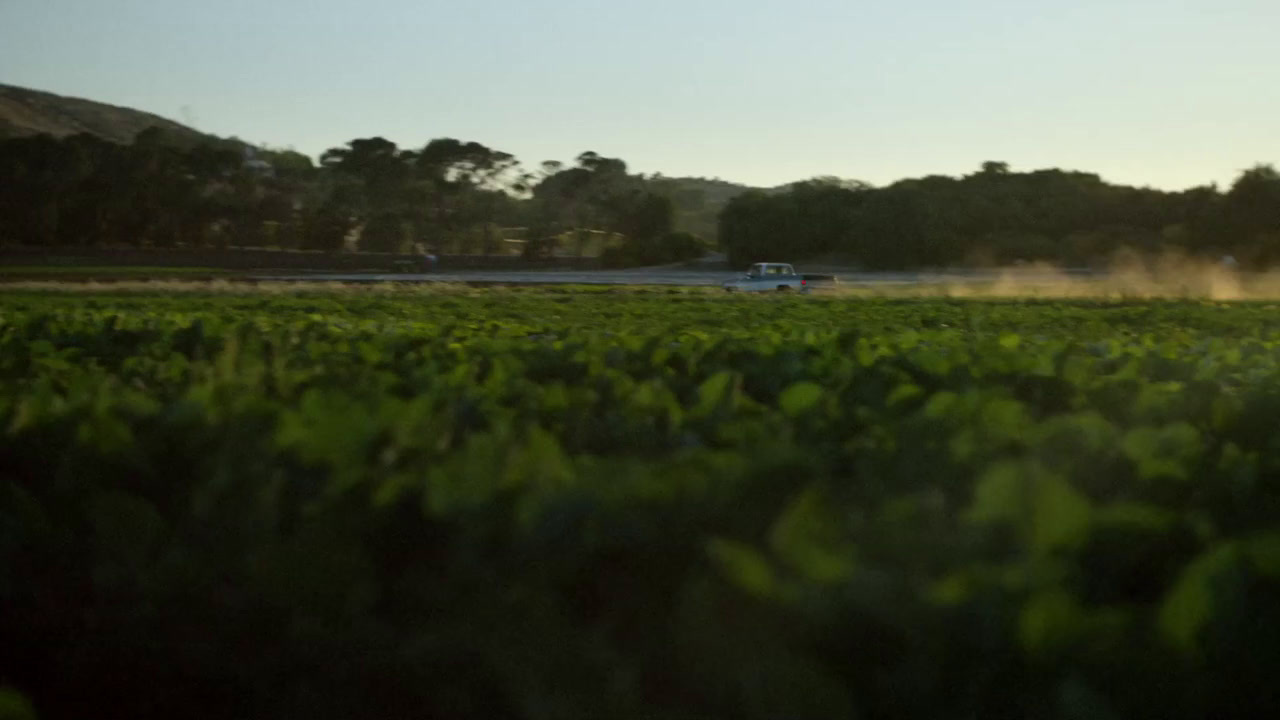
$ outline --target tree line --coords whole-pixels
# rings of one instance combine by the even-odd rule
[[[231,139],[181,145],[154,128],[140,133],[131,145],[116,144],[85,134],[58,139],[46,135],[0,141],[0,243],[56,247],[99,245],[147,247],[272,247],[328,251],[352,250],[386,252],[426,251],[469,254],[510,253],[509,245],[532,257],[556,252],[602,254],[606,262],[619,265],[669,262],[702,255],[706,242],[689,232],[676,232],[676,200],[691,201],[670,183],[630,173],[624,161],[585,151],[571,165],[549,160],[531,171],[508,153],[477,143],[441,137],[418,149],[404,149],[381,137],[356,139],[322,154],[318,165],[298,152],[254,148]]]
[[[1212,185],[1174,192],[1109,184],[1095,174],[1054,169],[1012,173],[1004,162],[985,162],[979,171],[960,178],[936,176],[904,180],[879,188],[860,182],[826,178],[796,183],[780,193],[748,192],[730,200],[720,215],[719,243],[735,264],[774,259],[828,258],[875,269],[1000,264],[1041,261],[1075,265],[1101,264],[1121,252],[1156,253],[1167,251],[1217,258],[1230,254],[1241,263],[1264,267],[1280,260],[1280,174],[1269,164],[1245,170],[1225,193]]]
[[[716,243],[736,266],[762,260],[830,260],[882,269],[1046,261],[1077,265],[1098,264],[1124,249],[1148,252],[1171,250],[1216,257],[1231,254],[1244,264],[1268,265],[1280,260],[1280,174],[1268,164],[1247,169],[1225,192],[1212,185],[1174,192],[1109,184],[1095,174],[1054,169],[1012,173],[1006,163],[988,162],[967,177],[931,176],[904,180],[882,187],[826,176],[775,189],[751,191],[724,181],[631,173],[623,160],[585,151],[569,164],[550,160],[528,168],[511,154],[479,143],[440,137],[419,148],[403,148],[381,137],[356,139],[321,154],[318,164],[298,152],[253,147],[233,139],[185,142],[152,127],[126,146],[85,134],[66,137],[35,136],[0,141],[0,243],[41,246],[266,247],[328,251],[433,251],[444,254],[600,255],[611,266],[656,264],[698,257]]]

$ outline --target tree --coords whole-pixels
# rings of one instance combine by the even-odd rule
[[[797,214],[791,194],[772,196],[760,191],[752,191],[733,198],[719,214],[718,244],[726,253],[730,262],[741,265],[774,259],[796,224]]]
[[[1224,208],[1229,220],[1237,230],[1246,234],[1280,230],[1280,173],[1271,165],[1261,164],[1242,172],[1224,197]]]
[[[988,162],[977,172],[960,179],[940,176],[906,179],[880,189],[824,177],[789,185],[783,193],[749,193],[732,199],[721,214],[719,241],[735,263],[778,258],[796,259],[834,253],[870,268],[945,266],[980,259],[990,262],[1038,259],[1068,262],[1092,262],[1122,247],[1153,253],[1175,246],[1181,249],[1210,247],[1215,226],[1233,229],[1226,233],[1256,251],[1272,247],[1280,260],[1280,198],[1274,172],[1263,167],[1245,175],[1225,200],[1212,186],[1178,193],[1111,185],[1095,174],[1052,169],[1014,174],[1004,163]],[[1220,202],[1230,222],[1215,220]]]
[[[909,178],[881,188],[830,174],[755,193],[721,180],[630,174],[626,161],[587,150],[568,163],[550,161],[528,171],[512,155],[477,142],[440,137],[411,152],[382,137],[358,138],[322,154],[318,167],[306,156],[288,149],[254,148],[234,139],[182,144],[155,128],[139,133],[132,144],[121,145],[85,135],[57,139],[47,136],[0,140],[0,241],[38,245],[275,245],[336,251],[355,227],[364,227],[363,249],[395,250],[408,240],[487,253],[499,250],[501,227],[524,227],[527,255],[541,257],[566,242],[583,255],[589,242],[606,237],[616,246],[609,261],[627,264],[675,261],[705,247],[698,237],[715,237],[733,262],[835,257],[871,268],[942,266],[968,261],[1001,262],[1034,258],[1088,264],[1124,248],[1155,252],[1169,249],[1206,255],[1232,254],[1254,264],[1280,261],[1280,174],[1269,164],[1246,169],[1225,193],[1210,185],[1175,193],[1109,184],[1096,174],[1058,169],[1013,172],[1005,162],[987,161],[969,175]],[[245,159],[251,154],[270,163],[271,173]]]
[[[362,189],[360,214],[385,213],[403,205],[411,173],[412,153],[402,153],[394,143],[379,137],[351,140],[345,148],[330,149],[321,155],[321,166],[360,181]]]
[[[649,191],[643,178],[627,174],[627,164],[620,159],[604,157],[592,150],[579,154],[575,166],[566,168],[556,163],[533,189],[533,199],[544,206],[544,215],[554,218],[553,224],[574,231],[577,254],[582,254],[588,237],[595,231],[619,233],[634,239],[650,239],[670,231],[673,221],[673,212],[670,198],[663,194]]]
[[[414,171],[423,192],[429,199],[430,215],[418,217],[429,220],[437,239],[456,234],[462,224],[478,225],[482,231],[481,250],[487,254],[496,249],[494,222],[508,199],[508,193],[525,193],[524,177],[514,156],[476,142],[464,142],[449,137],[431,140],[414,158]]]
[[[313,212],[303,217],[302,226],[303,249],[333,252],[341,250],[348,234],[353,228],[351,217],[343,209],[340,202],[327,202]]]
[[[621,209],[615,227],[621,233],[634,240],[652,240],[671,233],[673,221],[673,204],[669,197],[647,192],[639,192],[629,204]]]
[[[406,241],[405,225],[399,215],[392,213],[383,213],[375,215],[367,221],[362,230],[360,238],[360,249],[369,252],[399,252]]]
[[[1223,198],[1221,209],[1221,226],[1227,236],[1223,245],[1235,254],[1256,264],[1271,264],[1280,261],[1280,175],[1272,165],[1260,164],[1242,172]]]
[[[259,156],[271,165],[278,177],[300,180],[310,178],[317,169],[310,157],[291,149],[265,149],[258,152]]]

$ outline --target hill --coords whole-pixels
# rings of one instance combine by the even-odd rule
[[[199,141],[210,137],[194,129],[151,113],[79,98],[66,97],[46,92],[0,84],[0,140],[44,133],[57,137],[86,133],[114,142],[131,143],[138,133],[153,126],[163,129],[171,140],[178,143]]]
[[[675,229],[690,232],[710,241],[715,241],[718,213],[736,196],[756,188],[723,180],[698,177],[670,177],[655,175],[646,179],[650,189],[671,198],[675,211]]]

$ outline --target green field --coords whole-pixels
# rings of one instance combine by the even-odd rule
[[[396,289],[302,292],[6,292],[0,303],[0,677],[49,717],[82,717],[103,706],[133,717],[750,718],[1143,718],[1264,717],[1276,709],[1280,635],[1280,304],[1255,303],[737,297],[678,289]]]
[[[0,278],[60,279],[111,278],[180,277],[207,276],[212,277],[229,275],[244,274],[238,271],[215,268],[168,266],[126,266],[58,265],[12,265],[0,267]]]

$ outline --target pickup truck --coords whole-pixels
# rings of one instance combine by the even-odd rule
[[[758,292],[771,291],[807,293],[815,289],[832,287],[838,282],[834,275],[798,274],[791,264],[779,263],[756,263],[750,267],[745,275],[725,282],[722,287],[728,292]]]

